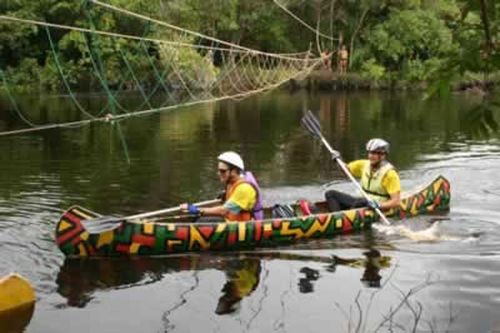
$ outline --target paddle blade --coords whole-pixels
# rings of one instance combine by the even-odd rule
[[[321,126],[319,121],[317,117],[309,110],[308,110],[307,114],[308,118],[318,133],[321,133]]]
[[[312,135],[317,138],[321,138],[322,134],[321,133],[321,127],[319,122],[312,112],[309,110],[303,117],[301,120],[301,123],[304,128],[312,134],[310,135]]]
[[[81,223],[84,229],[91,234],[95,234],[116,229],[124,222],[124,218],[117,216],[104,216],[88,220],[82,220]]]

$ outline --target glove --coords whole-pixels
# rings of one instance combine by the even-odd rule
[[[188,204],[188,208],[187,209],[189,214],[195,215],[199,215],[200,214],[200,210],[196,206],[192,204]]]
[[[371,200],[372,201],[368,201],[367,206],[372,209],[375,210],[379,209],[380,211],[380,205],[377,201]]]
[[[340,152],[339,152],[335,150],[333,150],[332,155],[332,160],[335,160],[341,158],[341,156]]]

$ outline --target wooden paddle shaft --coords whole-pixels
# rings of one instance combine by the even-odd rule
[[[123,218],[119,218],[122,220],[132,220],[145,218],[158,215],[177,212],[181,211],[180,207],[170,207],[172,208],[168,208],[160,210],[144,213],[134,215]],[[201,201],[203,202],[194,203],[195,206],[200,207],[207,206],[215,204],[220,203],[220,199],[211,199],[213,200]]]

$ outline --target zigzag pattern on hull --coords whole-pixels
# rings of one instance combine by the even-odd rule
[[[157,223],[145,221],[141,223],[123,222],[115,229],[92,235],[82,227],[80,220],[96,218],[100,215],[81,207],[75,206],[64,213],[56,228],[56,241],[64,255],[81,257],[90,256],[139,255],[160,255],[193,251],[224,250],[238,250],[259,247],[268,247],[289,244],[300,240],[314,238],[328,238],[341,234],[356,232],[368,227],[380,218],[373,210],[366,208],[284,219],[273,219],[244,222],[170,223]],[[386,213],[387,216],[403,219],[407,217],[439,211],[448,210],[450,201],[450,183],[441,176],[421,190],[403,197],[400,208]]]

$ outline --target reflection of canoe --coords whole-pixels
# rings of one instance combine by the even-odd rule
[[[288,244],[299,240],[313,238],[328,238],[337,235],[359,231],[368,227],[379,218],[372,209],[364,208],[335,212],[325,212],[312,215],[281,219],[267,219],[242,223],[211,222],[189,223],[164,223],[143,221],[139,223],[124,221],[117,228],[100,233],[90,234],[81,224],[81,220],[94,218],[100,215],[81,207],[73,207],[63,214],[56,228],[56,241],[63,253],[69,256],[100,256],[123,255],[159,255],[195,251],[218,250],[238,250],[259,247],[267,247]],[[386,212],[387,217],[400,218],[447,210],[449,209],[450,195],[450,184],[445,178],[440,176],[422,189],[404,195],[399,209]],[[325,203],[317,203],[320,209],[325,207]]]
[[[217,256],[207,256],[196,254],[177,256],[171,256],[167,258],[103,258],[99,260],[88,260],[66,259],[57,276],[58,293],[67,299],[68,305],[78,307],[84,307],[94,296],[93,291],[120,288],[129,288],[156,282],[162,279],[165,275],[177,272],[191,271],[218,270],[226,273],[226,283],[221,300],[220,306],[231,304],[230,300],[240,299],[249,294],[253,288],[258,284],[260,272],[260,260],[285,260],[323,263],[331,265],[333,261],[331,257],[302,255],[290,253],[252,251],[252,253],[242,254],[235,256],[221,254]],[[250,281],[250,288],[241,288],[241,277],[246,277],[245,281]],[[222,307],[218,311],[224,312]]]
[[[29,322],[33,313],[35,300],[35,293],[29,282],[18,274],[10,274],[0,280],[0,332],[21,332]]]
[[[316,268],[320,264],[324,267],[325,272],[334,273],[339,265],[363,270],[361,281],[369,286],[379,286],[381,278],[380,271],[390,266],[391,257],[383,256],[375,248],[364,252],[361,258],[344,258],[336,256],[314,255],[275,251],[244,251],[237,254],[220,252],[209,256],[196,253],[170,256],[166,257],[116,258],[102,258],[98,260],[74,259],[66,259],[57,276],[57,292],[66,299],[69,306],[78,307],[84,307],[97,296],[95,292],[99,290],[108,290],[130,288],[156,283],[171,274],[182,272],[198,272],[206,270],[217,270],[225,273],[226,278],[215,312],[219,314],[230,312],[238,301],[249,295],[258,285],[261,273],[261,262],[275,260],[296,262],[301,264],[300,272],[306,275],[297,277],[300,292],[313,292],[313,281],[317,281],[321,274],[319,270],[307,267],[314,263]],[[218,285],[223,285],[223,280]]]

